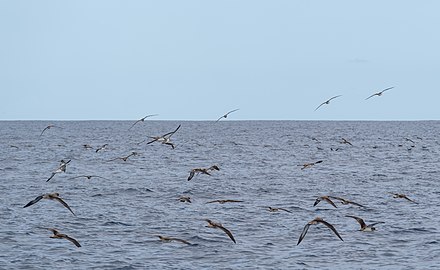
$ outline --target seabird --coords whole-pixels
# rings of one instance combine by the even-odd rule
[[[166,144],[171,146],[173,150],[175,148],[174,144],[170,141],[171,136],[178,131],[181,126],[180,123],[179,125],[174,131],[170,132],[167,133],[161,136],[158,136],[150,137],[152,140],[146,143],[149,144],[150,144],[157,141],[157,142],[161,142],[162,144]],[[141,142],[137,144],[139,144],[143,143],[145,140]]]
[[[210,176],[211,174],[208,172],[215,170],[219,171],[220,170],[218,166],[216,165],[214,165],[208,168],[196,168],[191,170],[190,173],[190,174],[187,179],[189,182],[195,175],[202,174],[206,174]]]
[[[315,206],[321,202],[323,200],[327,202],[333,206],[333,207],[337,208],[337,207],[334,202],[330,199],[330,196],[321,196],[319,197],[315,200],[313,207],[314,206]]]
[[[44,199],[55,200],[59,202],[65,207],[74,215],[75,215],[71,208],[68,205],[63,199],[59,197],[59,193],[46,193],[48,194],[44,194],[37,197],[33,200],[26,204],[23,208],[29,207],[30,206],[38,202],[42,199]]]
[[[223,230],[229,237],[235,244],[236,242],[231,232],[222,225],[223,224],[217,223],[209,219],[205,219],[206,222],[208,222],[208,225],[205,227],[213,228],[217,228]]]
[[[335,96],[320,104],[315,110],[315,111],[319,109],[322,105],[327,104],[327,106],[330,102],[332,100],[341,96],[343,95],[338,95],[336,96]]]
[[[223,117],[224,118],[226,119],[230,113],[234,112],[239,110],[240,109],[235,109],[233,110],[228,112],[222,116],[217,119],[216,122],[220,121]]]
[[[240,200],[226,199],[222,199],[224,200],[215,200],[207,202],[206,203],[206,204],[211,203],[217,203],[222,204],[229,203],[238,202],[236,203],[240,202],[244,202]]]
[[[384,92],[389,90],[395,87],[390,87],[388,88],[387,88],[381,91],[374,94],[373,94],[365,99],[366,100],[367,100],[374,96],[381,96]]]
[[[66,168],[67,164],[71,161],[70,159],[67,161],[61,160],[60,163],[59,167],[54,171],[53,171],[51,175],[46,181],[47,182],[53,178],[57,173],[62,173],[66,171]]]
[[[93,149],[93,147],[91,145],[87,144],[83,144],[83,147],[86,149]]]
[[[357,203],[343,198],[331,196],[327,196],[330,198],[338,200],[344,205],[352,204],[357,206],[364,207],[366,207],[362,205]]]
[[[363,219],[355,216],[347,215],[345,216],[347,217],[354,218],[360,225],[361,226],[360,231],[371,232],[369,231],[374,231],[377,229],[373,226],[380,223],[385,223],[383,222],[378,222],[368,225],[365,223]]]
[[[388,192],[393,195],[393,198],[402,198],[414,203],[417,203],[411,199],[406,196],[408,195],[403,194]]]
[[[40,138],[42,136],[45,131],[53,127],[58,127],[54,125],[49,125],[45,127],[42,131],[40,135]]]
[[[144,122],[146,118],[154,116],[156,116],[159,114],[150,114],[152,115],[147,115],[144,117],[138,120],[132,124],[132,126],[127,130],[129,130],[133,127],[138,123],[140,122]]]
[[[313,166],[316,164],[322,163],[324,161],[320,160],[315,162],[310,163],[306,163],[301,165],[296,165],[298,166],[302,166],[301,170],[312,167]]]
[[[57,229],[52,228],[48,228],[46,229],[50,231],[54,234],[53,235],[49,237],[51,238],[62,239],[66,239],[76,245],[74,246],[80,247],[82,247],[81,246],[78,241],[73,238],[68,236],[68,235],[60,233]]]
[[[156,236],[163,242],[170,242],[175,241],[183,243],[188,245],[192,245],[191,243],[185,240],[177,238],[172,237],[168,237],[159,235],[154,235]]]
[[[352,143],[344,138],[340,138],[342,139],[341,143],[344,144],[350,144],[348,145],[353,146]]]
[[[117,160],[123,160],[125,163],[129,157],[138,155],[138,153],[136,152],[132,152],[128,155],[123,157],[119,157],[112,159],[111,159],[106,162],[109,162]]]
[[[106,180],[110,180],[107,178],[96,175],[82,175],[78,176],[69,178],[70,179],[85,178],[87,178],[89,180],[92,178],[101,178]]]
[[[304,228],[299,238],[297,245],[299,245],[306,235],[310,226],[313,225],[315,225],[321,223],[323,224],[332,230],[341,241],[343,241],[342,237],[339,234],[334,227],[334,226],[327,222],[322,219],[323,218],[318,217],[313,220],[307,223]]]
[[[181,202],[186,202],[191,203],[191,198],[188,196],[182,196],[177,199]]]
[[[101,150],[105,149],[108,145],[109,144],[105,144],[101,146],[96,149],[95,152],[97,153]]]
[[[267,208],[269,212],[273,212],[284,211],[289,213],[293,213],[292,212],[284,208],[280,208],[268,206],[264,207]]]

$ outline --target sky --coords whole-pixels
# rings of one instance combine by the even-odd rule
[[[103,0],[85,1],[12,1],[0,0],[0,120],[136,120],[148,114],[158,114],[154,120],[214,120],[230,110],[241,109],[229,115],[228,120],[440,120],[440,36],[439,32],[440,20],[440,1],[375,0],[371,1],[284,0],[270,1],[248,0],[122,1]],[[388,87],[395,87],[380,96],[365,100],[370,95]],[[316,110],[318,105],[337,94],[342,96]]]

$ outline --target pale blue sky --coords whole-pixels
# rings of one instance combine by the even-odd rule
[[[288,120],[405,120],[440,119],[440,110],[437,104],[440,99],[440,1],[243,1],[237,0],[199,1],[11,1],[1,0],[0,5],[0,120],[80,120],[97,119],[134,120],[149,114],[159,114],[155,120],[205,120],[216,119],[227,111],[240,107],[228,120]],[[315,108],[326,99],[339,94],[344,95],[315,112]],[[370,94],[391,86],[396,86],[382,96],[365,100]]]

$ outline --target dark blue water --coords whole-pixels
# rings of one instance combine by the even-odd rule
[[[440,261],[439,207],[440,185],[440,122],[355,122],[227,121],[218,122],[146,121],[128,130],[133,122],[119,121],[50,122],[38,121],[0,122],[0,269],[47,269],[51,267],[67,269],[271,269],[333,268],[342,269],[376,269],[380,268],[437,269]],[[301,244],[297,245],[298,238],[307,222],[318,216],[333,224],[345,241],[341,241],[323,225],[312,226]],[[77,215],[72,214],[56,201],[43,200],[27,208],[22,207],[37,196],[48,192],[58,192]],[[314,199],[323,195],[339,196],[363,204],[365,208],[337,203],[337,209],[323,201],[313,208]],[[158,143],[138,144],[149,136],[157,136],[173,130],[180,124],[182,128],[171,137],[176,149]],[[47,227],[56,228],[81,242],[81,249],[64,239],[51,239]],[[237,244],[233,243],[223,231],[206,227],[205,217],[220,222],[234,234]],[[215,164],[221,168],[210,175],[198,175],[190,181],[186,180],[192,168],[207,167]],[[361,232],[356,221],[344,215],[360,216],[369,224],[380,221],[375,232]],[[45,182],[62,159],[71,159],[66,171]],[[156,234],[184,239],[194,244],[189,246],[178,242],[160,242]],[[243,203],[205,204],[214,199],[237,199]],[[418,203],[395,198],[388,192],[405,194]],[[108,144],[106,149],[97,153],[92,149],[84,149],[83,143],[96,147]],[[318,160],[324,162],[303,170],[297,165]],[[111,159],[127,155],[134,150],[140,154],[124,161]],[[270,212],[263,206],[282,207],[292,212]],[[193,203],[183,203],[178,200],[180,196],[190,196]],[[87,174],[106,178],[70,178]],[[58,126],[45,131],[41,137],[41,132],[49,123]],[[342,138],[349,140],[354,146],[341,143]]]

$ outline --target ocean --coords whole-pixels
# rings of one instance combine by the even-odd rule
[[[440,265],[439,201],[440,191],[440,121],[243,121],[156,121],[147,119],[130,128],[134,121],[0,121],[0,269],[322,269],[438,269]],[[70,213],[60,202],[43,199],[27,208],[22,207],[41,194],[58,192],[75,214]],[[305,224],[319,216],[332,225],[342,237],[343,242],[324,224],[312,225],[301,243],[297,243]],[[315,199],[325,195],[344,198],[362,205],[344,204],[333,198],[336,208],[323,200],[314,207]],[[175,130],[180,125],[180,129],[170,137],[175,148],[157,141],[149,144],[150,136],[159,136]],[[356,220],[345,215],[361,217],[368,224],[379,222],[374,232],[362,232]],[[55,228],[82,244],[79,248],[65,239],[53,239],[48,228]],[[196,175],[188,182],[190,170],[196,168],[207,168],[216,164],[220,170]],[[205,218],[220,223],[234,235],[235,244],[221,228],[208,228]],[[64,172],[56,173],[50,181],[45,182],[59,166],[61,160],[70,160]],[[192,244],[160,241],[157,235],[180,238]],[[401,198],[393,198],[393,193],[404,194],[414,202]],[[206,203],[214,200],[237,200],[242,202]],[[301,164],[323,161],[303,170]],[[289,210],[274,212],[268,211],[269,206]],[[191,203],[178,200],[182,196],[190,197]],[[56,125],[39,135],[48,124]],[[353,145],[342,143],[343,137]],[[97,148],[105,144],[105,148],[97,152]],[[132,152],[138,153],[122,160]],[[85,149],[85,143],[94,148]],[[84,175],[95,176],[87,180]]]

